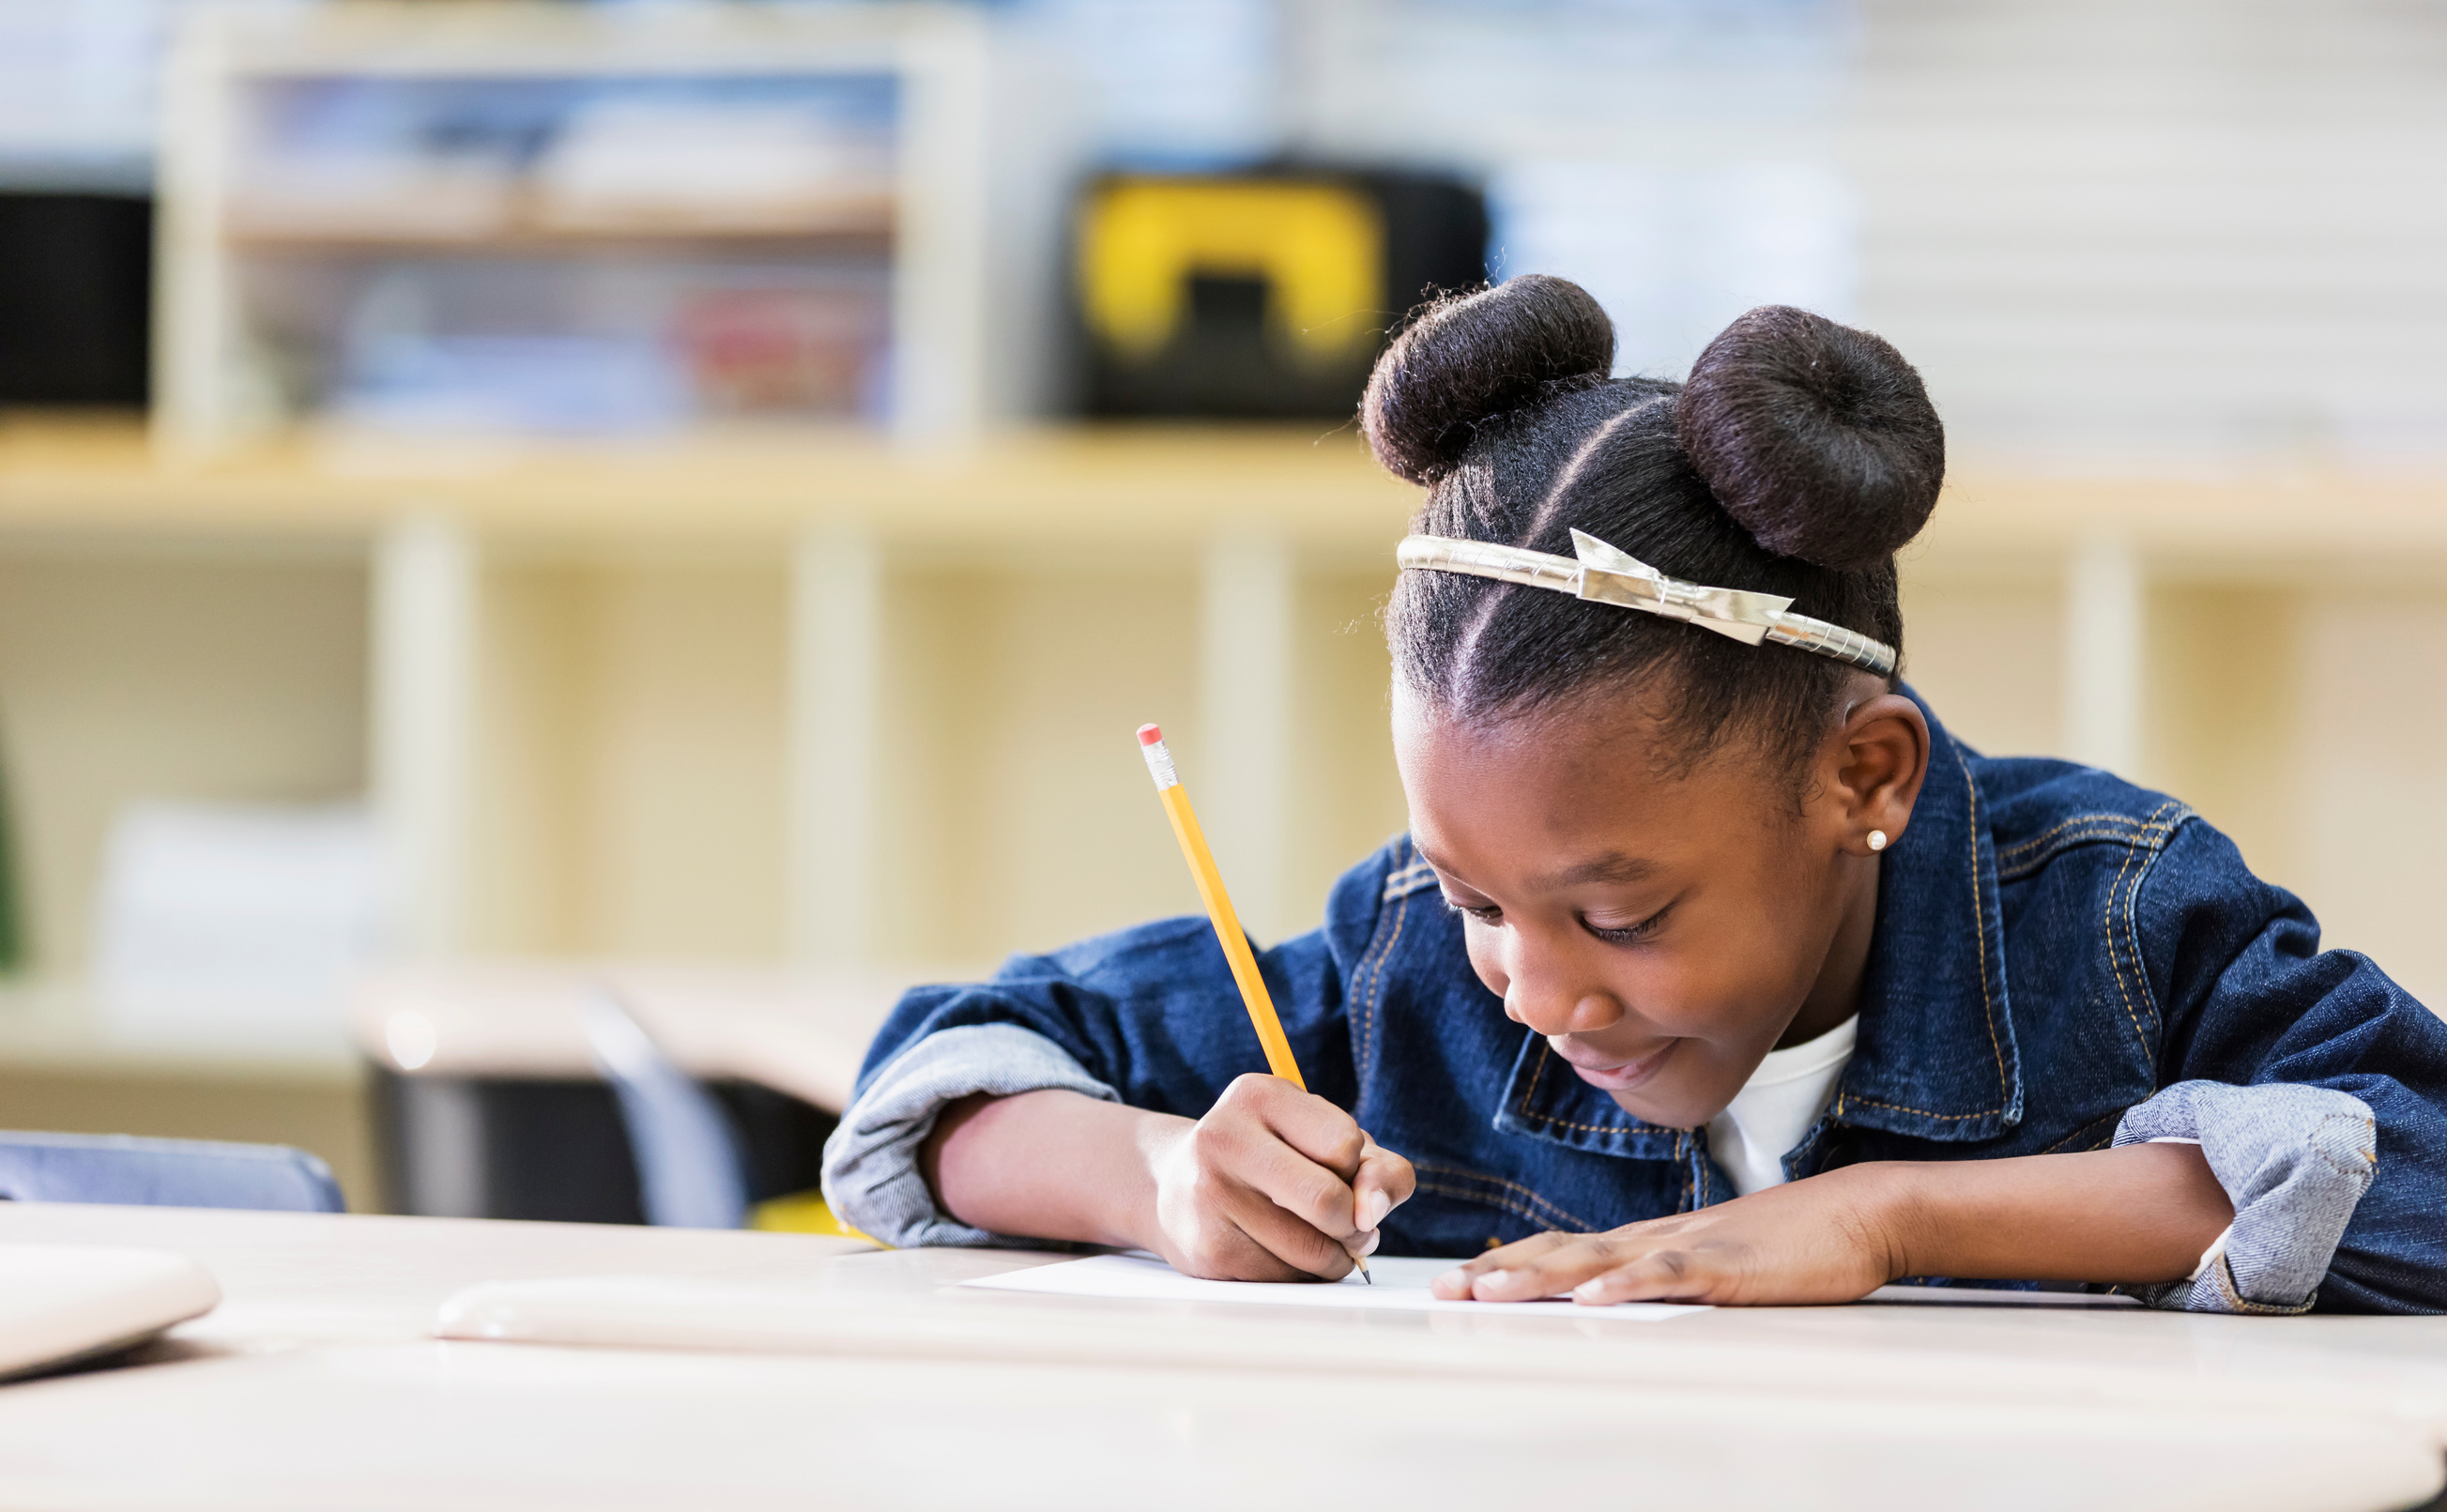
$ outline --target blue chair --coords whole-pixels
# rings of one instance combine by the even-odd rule
[[[584,1030],[595,1061],[614,1090],[639,1176],[641,1206],[650,1225],[700,1228],[741,1228],[749,1209],[742,1154],[718,1101],[666,1055],[608,988],[590,990],[583,1011]]]
[[[228,1143],[51,1133],[0,1132],[0,1200],[338,1213],[346,1211],[342,1192],[324,1162],[308,1152],[289,1147]]]

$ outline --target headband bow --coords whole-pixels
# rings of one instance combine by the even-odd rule
[[[1881,677],[1892,675],[1898,659],[1891,647],[1841,627],[1790,612],[1790,597],[1700,585],[1672,578],[1604,541],[1576,529],[1571,531],[1576,558],[1489,542],[1416,535],[1405,538],[1396,552],[1402,569],[1449,571],[1541,588],[1686,622],[1754,647],[1770,640],[1858,666]]]

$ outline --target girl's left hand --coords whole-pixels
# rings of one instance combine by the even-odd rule
[[[1567,1295],[1576,1301],[1599,1305],[1639,1300],[1745,1304],[1848,1303],[1900,1276],[1904,1250],[1894,1231],[1892,1185],[1875,1166],[1855,1166],[1822,1174],[1703,1209],[1590,1235],[1545,1234],[1501,1247],[1439,1276],[1431,1285],[1434,1295],[1449,1300],[1527,1301]]]

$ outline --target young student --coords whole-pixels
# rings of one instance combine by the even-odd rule
[[[1413,826],[1337,883],[1323,926],[1260,957],[1312,1095],[1269,1076],[1206,921],[1167,920],[1008,964],[991,983],[914,992],[881,1031],[825,1162],[825,1193],[844,1219],[895,1245],[1091,1243],[1144,1247],[1199,1276],[1273,1280],[1344,1276],[1356,1252],[1469,1257],[1434,1284],[1444,1297],[1834,1303],[1907,1277],[2123,1285],[2158,1305],[2239,1313],[2440,1310],[2447,1291],[2447,1028],[2362,955],[2318,950],[2318,925],[2297,898],[2252,877],[2230,841],[2179,802],[2067,762],[1980,756],[1896,677],[1902,639],[1894,553],[1920,532],[1940,493],[1944,434],[1916,371],[1884,340],[1791,308],[1755,309],[1711,343],[1685,384],[1614,378],[1608,317],[1572,283],[1531,275],[1427,308],[1382,357],[1364,399],[1363,428],[1380,462],[1427,489],[1389,612],[1394,746]]]

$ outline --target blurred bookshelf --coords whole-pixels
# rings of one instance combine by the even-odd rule
[[[838,423],[920,439],[958,434],[1029,400],[993,380],[1043,367],[1034,353],[990,350],[1029,329],[995,316],[996,281],[1034,274],[1027,247],[986,248],[987,200],[1065,169],[1061,149],[1019,109],[996,110],[989,52],[977,16],[953,7],[642,7],[370,4],[199,13],[185,28],[167,64],[161,156],[156,416],[166,437],[195,447],[306,420],[408,435],[474,429],[579,435],[674,431],[708,423]]]

